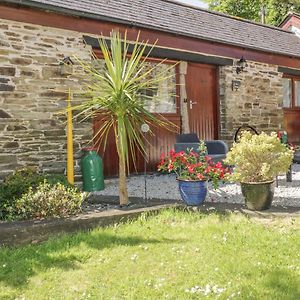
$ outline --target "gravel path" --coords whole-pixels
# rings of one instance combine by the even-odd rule
[[[278,186],[275,190],[273,205],[300,207],[300,164],[294,164],[292,167],[292,176],[293,180],[291,183],[286,181],[285,175],[278,178]],[[169,175],[155,174],[155,175],[146,175],[147,189],[147,199],[170,199],[179,200],[181,199],[178,188],[178,184],[174,175]],[[209,184],[209,192],[206,201],[211,202],[243,203],[244,203],[239,184],[231,184],[227,183],[222,185],[215,191]],[[145,189],[145,178],[142,176],[133,176],[128,179],[128,188],[129,196],[143,198]],[[100,192],[96,192],[97,195],[105,195],[114,196],[118,195],[118,179],[110,179],[106,181],[106,189]]]

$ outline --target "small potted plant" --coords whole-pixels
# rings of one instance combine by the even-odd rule
[[[207,181],[211,181],[214,188],[217,188],[220,180],[224,179],[225,175],[229,172],[229,168],[224,168],[221,162],[213,163],[207,154],[205,143],[202,141],[196,153],[191,149],[187,149],[186,151],[176,152],[174,150],[170,151],[169,155],[165,157],[162,153],[160,164],[158,166],[158,171],[166,173],[167,172],[173,172],[177,175],[177,179],[179,183],[179,191],[184,202],[188,205],[192,205],[197,206],[204,202],[207,194]]]
[[[241,183],[242,194],[243,194],[247,208],[254,210],[264,210],[269,208],[272,202],[274,193],[274,177],[281,173],[286,173],[291,165],[293,157],[293,150],[286,145],[282,144],[275,133],[270,134],[262,133],[257,136],[245,131],[237,143],[234,143],[231,149],[228,153],[225,162],[226,164],[234,166],[233,172],[227,179]]]

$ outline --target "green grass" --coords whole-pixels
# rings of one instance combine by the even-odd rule
[[[293,221],[284,220],[273,224],[250,220],[239,214],[220,215],[216,214],[207,215],[169,210],[155,216],[143,216],[137,221],[104,229],[99,229],[86,233],[82,233],[54,238],[40,245],[32,245],[21,248],[0,250],[0,299],[154,299],[292,299],[300,299],[300,239],[299,226]],[[206,285],[221,289],[215,293],[210,291],[206,296],[202,290]]]

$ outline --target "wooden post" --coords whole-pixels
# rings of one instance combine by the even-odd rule
[[[180,80],[180,104],[181,108],[182,128],[182,133],[188,133],[190,132],[189,123],[189,118],[187,106],[187,102],[186,83],[186,77],[185,79],[187,72],[187,62],[183,61],[181,61],[179,66]]]

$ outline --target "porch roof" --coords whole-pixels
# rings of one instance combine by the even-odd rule
[[[86,0],[79,1],[75,0],[5,0],[1,2],[15,4],[77,16],[131,25],[143,28],[147,28],[181,35],[206,40],[252,49],[295,57],[300,57],[300,39],[295,34],[277,27],[269,26],[238,18],[179,3],[175,1],[167,0]]]

